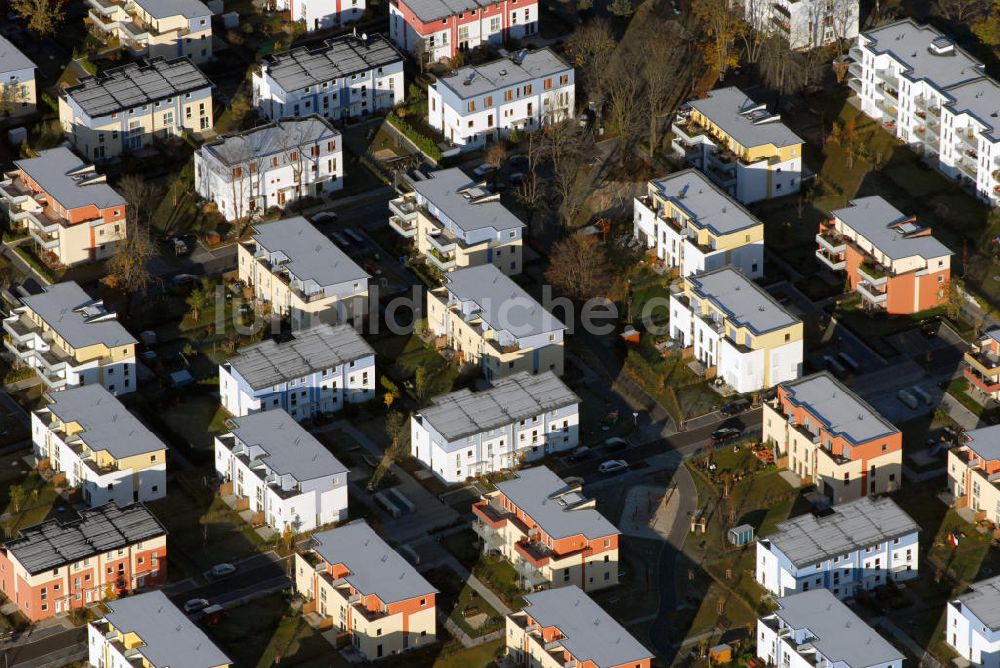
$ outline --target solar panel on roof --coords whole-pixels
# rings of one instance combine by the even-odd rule
[[[162,58],[156,58],[143,65],[133,64],[108,70],[96,76],[83,78],[78,85],[66,89],[65,94],[79,105],[83,111],[92,117],[98,117],[188,92],[213,86],[203,73],[186,57],[168,61]]]

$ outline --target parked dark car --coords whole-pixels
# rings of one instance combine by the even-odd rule
[[[730,416],[739,414],[749,409],[752,403],[746,398],[737,398],[727,403],[721,408],[720,412],[724,415]]]
[[[737,439],[742,436],[742,430],[735,427],[721,427],[712,433],[711,437],[714,444],[720,444],[730,442]]]

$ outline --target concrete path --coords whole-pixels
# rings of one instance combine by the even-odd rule
[[[919,665],[925,668],[942,668],[942,665],[935,659],[922,647],[892,621],[888,618],[883,616],[878,616],[871,619],[872,625],[883,629],[900,643],[914,656],[919,658]]]

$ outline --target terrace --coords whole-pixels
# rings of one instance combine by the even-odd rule
[[[857,267],[857,273],[862,279],[867,281],[874,286],[881,285],[887,282],[889,274],[889,270],[879,263],[867,259],[862,264]]]

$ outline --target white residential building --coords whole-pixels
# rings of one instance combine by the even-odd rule
[[[189,58],[196,63],[205,63],[213,58],[212,12],[201,0],[86,0],[89,7],[88,20],[95,31],[117,38],[122,46],[137,57]]]
[[[78,84],[63,89],[59,97],[59,116],[62,130],[74,147],[84,158],[96,161],[115,158],[123,153],[140,151],[151,146],[155,139],[170,139],[187,133],[200,134],[213,128],[212,84],[188,58],[165,59],[155,58],[141,64],[134,63],[106,70],[94,76],[83,77]]]
[[[276,0],[275,9],[282,11],[289,11],[291,20],[295,22],[301,22],[307,31],[323,30],[358,21],[364,16],[366,5],[365,0]]]
[[[973,666],[988,668],[998,668],[1000,664],[1000,575],[970,584],[970,590],[948,603],[946,616],[945,639],[952,649]]]
[[[345,35],[327,40],[317,47],[301,47],[265,58],[252,73],[252,103],[259,114],[271,120],[316,114],[330,120],[337,121],[390,109],[404,101],[405,92],[403,57],[391,42],[380,34],[358,36]]]
[[[817,666],[835,666],[839,668],[902,668],[904,655],[875,631],[856,614],[828,590],[819,589],[778,598],[775,612],[757,619],[757,657],[764,660],[767,665],[791,668],[813,668]]]
[[[792,49],[812,49],[833,44],[841,40],[853,40],[859,35],[859,0],[742,0],[746,21],[757,30],[784,38]]]
[[[574,69],[547,47],[531,52],[522,52],[482,65],[464,67],[437,79],[428,89],[428,124],[439,132],[450,142],[466,150],[474,150],[510,137],[512,133],[531,131],[575,116],[575,80]]]
[[[133,392],[137,387],[136,366],[136,341],[99,299],[92,298],[73,281],[44,286],[42,293],[23,297],[21,306],[13,308],[10,315],[3,320],[4,344],[20,363],[31,366],[49,390],[57,390],[73,386],[98,384],[117,395]]]
[[[672,146],[674,153],[703,172],[725,192],[744,204],[800,192],[803,169],[802,160],[803,140],[785,125],[778,114],[769,112],[766,105],[756,102],[735,86],[710,91],[706,97],[692,101],[681,108],[671,129],[673,137]]]
[[[724,192],[701,172],[694,169],[688,169],[648,182],[648,194],[634,199],[633,235],[667,268],[676,268],[681,277],[733,265],[749,278],[762,278],[764,262],[764,224]]]
[[[803,324],[765,291],[734,268],[727,267],[689,276],[671,286],[670,303],[670,336],[684,348],[693,348],[693,357],[704,366],[706,377],[720,378],[738,393],[756,392],[796,378],[800,375],[803,362]]]
[[[249,511],[259,515],[261,521],[280,534],[288,530],[297,533],[311,531],[326,524],[346,520],[348,510],[347,469],[319,442],[281,408],[230,419],[226,424],[230,431],[215,438],[215,469],[225,483],[231,483],[235,497],[249,499]]]
[[[123,507],[138,501],[152,501],[166,496],[166,445],[150,431],[112,395],[99,385],[87,385],[48,394],[48,405],[32,412],[31,419],[34,457],[39,461],[46,460],[52,470],[64,474],[69,486],[79,489],[88,507],[99,506],[112,501]]]
[[[233,663],[189,617],[174,605],[163,591],[154,591],[105,602],[106,613],[102,618],[87,625],[89,665],[107,668],[127,668],[138,665],[150,668],[229,668]]]
[[[579,443],[579,398],[552,372],[533,375],[522,372],[496,381],[491,388],[475,392],[464,389],[440,397],[411,417],[411,453],[445,483],[459,483],[469,477],[517,467],[522,461],[531,461],[576,447]]]
[[[7,116],[15,117],[32,113],[36,110],[36,80],[35,75],[36,65],[19,50],[5,37],[0,34],[0,117]]]
[[[859,590],[870,590],[893,581],[902,581],[917,578],[919,555],[918,535],[921,528],[890,498],[862,497],[856,500],[839,505],[826,515],[805,514],[778,524],[776,532],[758,540],[756,554],[756,582],[776,596],[786,596],[792,593],[827,588],[839,599],[851,599]]]
[[[244,348],[220,366],[219,371],[221,401],[224,408],[236,417],[281,408],[299,421],[338,411],[346,404],[368,401],[375,396],[375,352],[353,327],[348,325],[335,326],[322,324],[295,334],[293,340],[280,342],[271,339]]]
[[[984,65],[956,45],[953,40],[928,25],[922,26],[909,19],[863,32],[850,52],[853,62],[849,65],[848,84],[858,95],[861,111],[879,121],[893,135],[927,157],[942,172],[993,206],[1000,203],[1000,124],[996,116],[1000,108],[1000,87],[993,79],[986,77]]]
[[[367,313],[369,275],[330,240],[302,216],[253,225],[251,241],[239,244],[237,254],[239,278],[253,288],[255,299],[258,303],[269,304],[272,313],[288,319],[293,332],[321,323],[342,323]]]
[[[273,207],[283,209],[305,197],[322,197],[343,188],[343,164],[341,134],[323,118],[313,115],[305,117],[280,120],[244,132],[226,136],[201,146],[194,154],[194,179],[196,192],[206,199],[213,201],[226,219],[232,221],[263,212]]]

